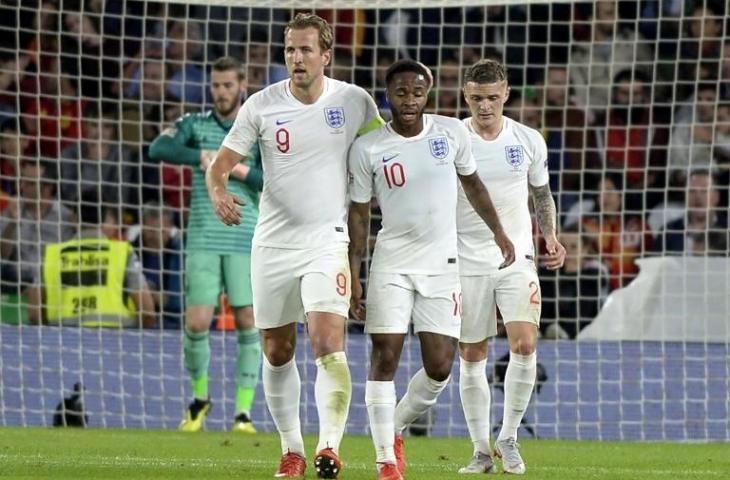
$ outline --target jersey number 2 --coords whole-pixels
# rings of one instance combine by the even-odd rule
[[[275,132],[275,137],[277,148],[281,153],[287,153],[290,149],[290,135],[288,130],[284,128],[280,128]]]
[[[530,304],[536,305],[540,305],[540,294],[539,287],[537,283],[533,281],[529,282],[529,287],[531,291],[530,297],[529,298]]]

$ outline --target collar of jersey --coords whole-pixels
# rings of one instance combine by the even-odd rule
[[[317,104],[327,95],[330,90],[331,86],[331,80],[328,76],[324,76],[324,85],[323,90],[321,94],[314,103],[310,104],[305,104],[296,98],[291,91],[290,86],[290,78],[284,81],[284,86],[286,95],[290,100],[290,101],[299,106],[307,107],[312,106]]]
[[[511,120],[508,116],[502,115],[503,121],[502,129],[494,139],[490,140],[486,140],[480,135],[476,132],[472,125],[473,117],[469,117],[465,123],[470,133],[476,136],[483,141],[489,143],[496,142],[500,140],[500,139],[510,127]]]
[[[225,122],[218,117],[214,110],[209,110],[209,114],[219,126],[220,128],[226,132],[227,132],[231,129],[234,122],[234,120],[225,120]]]
[[[423,114],[423,128],[421,132],[417,135],[412,137],[403,137],[392,128],[392,121],[389,121],[386,125],[388,132],[393,135],[400,137],[406,141],[415,141],[420,139],[424,137],[430,133],[431,128],[433,124],[433,120],[431,114]]]

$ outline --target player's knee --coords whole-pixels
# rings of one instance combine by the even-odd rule
[[[459,343],[460,357],[469,362],[479,362],[487,359],[488,353],[488,344],[486,340],[479,343]]]
[[[188,305],[186,309],[185,318],[185,327],[187,331],[194,333],[202,333],[208,331],[212,322],[214,313],[214,307],[207,305]]]
[[[279,366],[287,364],[293,357],[294,353],[294,349],[293,348],[289,350],[280,349],[276,349],[265,352],[266,357],[270,364],[274,366]]]
[[[263,338],[263,346],[264,354],[271,365],[276,366],[280,366],[286,364],[293,358],[295,350],[295,344],[288,339],[276,338]]]
[[[208,318],[207,320],[199,318],[187,318],[186,321],[186,330],[192,333],[203,333],[209,330],[211,321]]]
[[[511,352],[526,356],[533,354],[536,350],[536,338],[526,338],[522,337],[517,339],[512,345]]]
[[[322,338],[312,338],[312,347],[315,357],[318,358],[333,353],[344,350],[342,344],[335,339],[330,339],[331,338],[327,337]]]
[[[438,382],[442,382],[448,379],[451,373],[452,366],[452,362],[446,362],[436,365],[432,365],[425,369],[427,374],[429,378]]]
[[[441,351],[427,359],[424,359],[424,368],[429,378],[440,382],[448,379],[451,373],[454,357],[454,350],[449,351]]]
[[[238,307],[234,309],[235,313],[235,318],[237,329],[241,330],[245,330],[250,329],[254,327],[254,322],[253,309],[250,305],[245,307]]]
[[[319,328],[314,333],[310,327],[310,339],[315,357],[318,358],[335,352],[344,351],[344,333],[339,331],[338,329],[327,329]]]
[[[378,381],[387,381],[393,379],[398,363],[398,355],[393,351],[389,349],[376,349],[374,348],[372,352],[371,358],[370,379]]]

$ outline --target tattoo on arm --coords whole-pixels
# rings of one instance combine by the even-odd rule
[[[459,175],[462,186],[469,201],[476,212],[486,223],[493,233],[503,229],[497,213],[486,188],[476,172],[470,175]]]
[[[539,187],[530,186],[534,208],[540,230],[545,237],[551,237],[556,235],[556,207],[550,189],[549,184]]]

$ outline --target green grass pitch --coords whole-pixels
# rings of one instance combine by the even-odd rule
[[[280,454],[278,437],[271,434],[247,435],[228,433],[207,433],[185,434],[173,431],[46,429],[35,428],[0,428],[0,478],[85,479],[260,479],[272,478]],[[631,443],[525,440],[521,446],[528,468],[527,479],[730,479],[730,444]],[[409,465],[406,478],[419,480],[465,478],[454,472],[470,457],[470,443],[467,439],[419,438],[406,438],[406,449]],[[369,437],[346,437],[341,449],[345,466],[340,479],[375,479],[373,446]],[[306,440],[310,456],[317,440],[309,435]],[[306,478],[316,478],[310,460]]]

